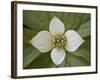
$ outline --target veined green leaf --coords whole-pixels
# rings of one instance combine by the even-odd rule
[[[26,44],[27,41],[28,43],[30,39],[31,40],[36,33],[33,31],[27,28],[23,28],[23,39]]]
[[[50,54],[48,53],[41,53],[39,56],[28,65],[27,68],[31,69],[34,68],[48,68],[51,67],[49,68],[55,67],[55,65],[52,61],[50,57]]]
[[[87,22],[81,25],[77,31],[82,37],[85,37],[90,36],[91,31],[89,30],[91,30],[90,27],[90,21],[87,21]]]
[[[40,53],[35,47],[34,49],[31,45],[25,48],[24,49],[24,53],[23,58],[24,56],[23,61],[23,68],[25,68],[33,61],[40,55]]]
[[[90,65],[88,61],[84,58],[80,56],[72,55],[74,54],[70,53],[68,55],[67,53],[66,62],[67,62],[66,66],[70,67],[74,67],[85,66],[89,66]]]

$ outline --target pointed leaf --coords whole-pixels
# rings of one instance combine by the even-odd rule
[[[85,37],[90,36],[91,31],[89,30],[91,30],[90,27],[90,21],[87,21],[87,22],[81,25],[77,31],[82,37]]]

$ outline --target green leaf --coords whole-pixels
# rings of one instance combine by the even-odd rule
[[[25,47],[24,48],[24,53],[23,58],[24,56],[23,61],[23,68],[25,68],[34,60],[40,55],[40,53],[36,48],[32,48],[34,47],[30,45],[31,46]]]
[[[60,21],[61,19],[64,24],[66,29],[66,31],[72,29],[77,30],[77,29],[80,25],[84,23],[88,20],[90,20],[90,15],[89,14],[79,13],[62,13],[64,14],[59,13],[60,17],[58,15],[58,18],[60,18]]]
[[[50,54],[48,53],[41,53],[39,56],[28,65],[27,68],[31,69],[34,68],[47,68],[52,67],[50,68],[55,67],[55,65],[52,61],[50,57]]]
[[[25,25],[35,32],[38,32],[42,30],[48,30],[49,28],[48,29],[49,21],[49,17],[46,13],[45,15],[45,11],[44,13],[40,12],[28,11],[24,11],[23,14],[24,12],[23,17],[24,22],[23,20],[24,25]]]
[[[66,62],[67,62],[66,66],[70,67],[74,67],[77,66],[75,67],[82,66],[89,66],[90,65],[86,59],[80,56],[72,55],[74,54],[70,53],[66,55]]]
[[[30,42],[28,41],[32,39],[34,35],[35,35],[37,34],[33,31],[27,28],[23,28],[23,38],[24,42]]]
[[[71,54],[81,57],[82,57],[89,62],[90,60],[90,53],[85,49],[80,49],[76,51]]]
[[[80,26],[78,30],[76,31],[83,37],[91,36],[90,35],[91,31],[90,30],[90,21],[88,21],[86,22]]]

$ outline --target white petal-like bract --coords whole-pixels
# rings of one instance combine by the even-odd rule
[[[51,52],[51,58],[53,62],[57,65],[59,65],[59,64],[63,62],[61,61],[63,61],[65,57],[65,53],[64,49],[60,48],[54,48]]]
[[[64,25],[57,17],[54,17],[51,21],[49,25],[49,29],[52,34],[54,35],[59,34],[63,34],[65,30]]]
[[[46,31],[41,31],[31,40],[31,44],[41,52],[45,53],[46,52],[50,51],[53,47],[52,38],[52,34],[50,32]]]
[[[81,37],[76,31],[72,30],[67,30],[69,31],[65,32],[65,36],[66,40],[67,44],[66,42],[66,47],[65,47],[67,51],[72,52],[76,51],[84,41]]]

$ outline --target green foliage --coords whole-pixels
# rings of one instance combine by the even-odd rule
[[[82,37],[86,37],[90,35],[90,21],[88,21],[86,22],[80,26],[78,30],[77,31]]]
[[[48,12],[32,11],[25,11],[24,9],[23,14],[23,48],[24,46],[23,51],[23,68],[25,69],[40,68],[44,68],[61,67],[66,67],[83,66],[87,66],[91,65],[91,59],[90,61],[91,57],[89,56],[91,56],[90,47],[91,44],[90,43],[91,37],[90,32],[91,34],[90,27],[90,14],[82,13],[70,13],[66,12],[68,13],[62,12]],[[58,66],[55,65],[52,61],[50,57],[50,52],[42,54],[41,52],[40,52],[30,44],[30,41],[39,31],[44,30],[48,30],[49,32],[49,25],[50,21],[55,15],[58,18],[64,23],[66,31],[72,29],[77,31],[85,40],[84,44],[80,46],[80,48],[76,51],[72,53],[70,53],[66,51],[66,57],[64,61]]]

